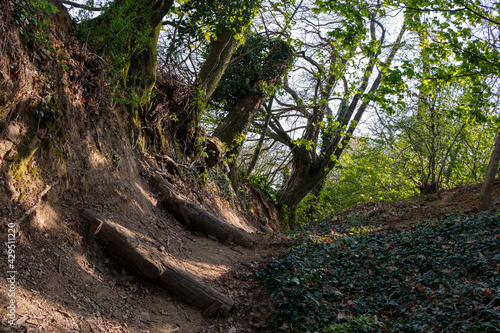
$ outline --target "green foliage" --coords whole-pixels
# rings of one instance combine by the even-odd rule
[[[402,228],[358,229],[346,227],[351,217],[340,217],[334,222],[344,224],[325,223],[297,231],[292,237],[293,245],[278,259],[256,274],[255,278],[273,297],[275,304],[274,312],[264,328],[269,332],[304,332],[308,331],[349,332],[498,332],[498,299],[500,280],[497,270],[500,263],[499,246],[500,219],[496,212],[487,212],[472,216],[446,216],[441,219],[418,223]]]
[[[372,332],[372,329],[375,329],[374,324],[377,320],[376,317],[372,318],[369,316],[363,315],[359,315],[359,316],[349,321],[337,324],[331,324],[324,328],[324,332],[331,333],[349,333]]]
[[[498,107],[491,93],[491,84],[483,73],[477,73],[469,77],[451,73],[457,62],[444,55],[431,54],[437,46],[429,42],[428,35],[433,33],[428,26],[423,23],[414,28],[418,34],[418,44],[411,47],[419,49],[419,55],[411,60],[404,60],[402,64],[391,69],[383,80],[381,90],[370,97],[390,115],[379,114],[380,124],[384,129],[380,137],[391,149],[391,156],[397,157],[397,165],[415,185],[424,193],[465,184],[482,181],[488,158],[487,155],[493,141],[491,125],[498,112]]]
[[[181,2],[181,6],[177,7],[174,11],[178,14],[179,20],[175,23],[179,25],[179,34],[188,34],[192,36],[196,36],[201,40],[208,40],[214,38],[225,30],[229,30],[231,34],[236,34],[235,38],[244,41],[244,36],[248,27],[257,13],[262,0],[242,0],[232,1],[228,0],[216,1],[189,0]],[[183,42],[179,37],[179,43]]]
[[[106,59],[107,59],[117,73],[127,72],[130,59],[133,53],[139,53],[153,46],[153,41],[151,35],[153,28],[149,19],[152,15],[153,9],[148,6],[148,0],[124,0],[117,6],[110,5],[98,18],[93,19],[89,17],[81,22],[81,26],[84,36],[91,35],[91,45],[92,49],[97,51]],[[87,5],[92,6],[93,1],[89,0]]]
[[[175,59],[180,62],[185,58],[185,52],[187,48],[192,48],[193,45],[187,45],[186,40],[190,43],[216,40],[218,35],[222,34],[224,31],[228,31],[236,37],[241,43],[245,43],[245,35],[258,11],[261,0],[213,1],[189,0],[185,1],[180,1],[178,6],[174,7],[171,12],[172,22],[172,27],[164,30],[170,42],[165,51],[169,62],[176,63]]]
[[[383,97],[378,99],[386,109],[391,111],[394,103],[399,103],[405,100],[406,95],[412,93],[407,89],[410,79],[418,79],[421,91],[426,92],[436,83],[444,85],[452,83],[456,83],[471,87],[483,92],[470,100],[475,107],[469,108],[468,112],[473,112],[491,103],[488,79],[493,75],[500,76],[500,50],[492,36],[498,33],[500,22],[498,14],[499,4],[487,5],[481,1],[466,4],[460,0],[445,1],[441,0],[423,0],[401,1],[386,1],[386,6],[404,8],[405,23],[413,36],[419,35],[419,42],[420,56],[408,56],[403,59],[400,65],[388,70],[388,75],[383,78],[384,82],[380,97],[390,93],[399,98],[393,100]],[[423,61],[427,67],[427,73],[421,69]],[[408,48],[418,49],[416,44]]]
[[[337,167],[327,178],[318,199],[310,194],[301,203],[296,212],[297,225],[310,223],[309,211],[312,204],[314,208],[314,219],[321,220],[335,212],[342,211],[367,202],[387,202],[408,199],[418,194],[426,180],[429,186],[432,173],[437,177],[447,150],[458,130],[457,121],[463,121],[449,116],[444,112],[435,115],[431,126],[428,115],[406,117],[398,113],[394,118],[400,124],[390,127],[389,132],[395,133],[391,138],[371,139],[362,137],[354,139],[352,146],[348,148],[340,160]],[[462,130],[445,161],[439,188],[448,188],[481,182],[487,166],[495,133],[485,124],[471,123]]]
[[[122,158],[115,152],[113,152],[112,157],[114,163],[116,168],[120,167],[119,166],[122,162]]]
[[[410,177],[401,167],[393,153],[383,145],[379,144],[371,139],[362,137],[355,139],[353,144],[345,151],[336,168],[328,176],[318,199],[311,195],[307,196],[299,205],[296,215],[298,225],[302,225],[310,222],[307,213],[311,205],[314,205],[315,218],[321,220],[335,212],[346,210],[362,203],[371,202],[387,202],[407,199],[417,194],[416,186],[410,181]]]
[[[210,100],[210,108],[214,110],[231,110],[240,97],[254,94],[269,96],[278,89],[279,84],[271,86],[265,84],[265,80],[271,79],[277,75],[276,70],[272,63],[268,63],[270,55],[271,49],[277,43],[285,43],[277,39],[266,38],[252,33],[246,40],[246,42],[237,49],[233,56],[233,63],[227,67],[219,83]],[[272,55],[272,62],[275,64],[288,57],[291,51],[289,47],[281,47],[276,55]]]
[[[20,34],[31,40],[45,51],[51,50],[51,46],[49,40],[49,31],[48,33],[49,21],[46,14],[55,14],[59,10],[47,0],[21,0],[16,3],[16,10],[14,15],[15,23],[19,28]]]
[[[360,0],[362,1],[349,1],[348,3],[344,3],[336,1],[316,1],[317,8],[313,10],[318,14],[322,12],[334,12],[338,15],[343,18],[341,27],[335,28],[328,33],[334,43],[338,43],[342,50],[350,50],[350,52],[354,52],[353,46],[357,46],[365,37],[367,30],[366,25],[368,18],[374,12],[378,11],[376,7],[370,8],[367,2]],[[367,50],[366,46],[363,50]]]
[[[273,202],[277,203],[277,199],[279,194],[279,191],[274,188],[270,185],[269,179],[265,176],[258,176],[254,174],[251,174],[247,179],[247,181],[253,185],[265,198],[267,200],[273,201]],[[245,175],[241,175],[242,177]]]

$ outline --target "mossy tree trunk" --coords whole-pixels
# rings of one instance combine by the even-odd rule
[[[204,111],[204,107],[216,88],[228,65],[229,65],[234,52],[237,48],[240,42],[233,36],[237,33],[241,33],[241,29],[235,32],[226,29],[214,38],[212,38],[208,54],[201,68],[196,82],[194,86],[196,102],[190,108],[188,112],[179,123],[178,134],[178,138],[182,141],[189,147],[194,147],[196,135],[199,126],[199,122]]]
[[[151,33],[151,45],[146,49],[141,52],[135,52],[132,54],[125,70],[126,87],[131,89],[132,92],[137,95],[140,101],[139,104],[145,103],[149,100],[151,92],[156,82],[157,62],[156,53],[157,55],[157,44],[161,27],[161,25],[156,26]]]
[[[230,169],[229,173],[229,177],[235,191],[237,191],[238,183],[238,179],[236,170],[237,166],[236,159],[239,154],[249,128],[255,116],[265,100],[265,96],[261,94],[251,94],[239,99],[234,107],[222,121],[220,125],[215,129],[214,134],[219,140],[223,142],[227,150],[228,164]]]
[[[151,94],[156,82],[157,62],[157,45],[164,17],[170,10],[175,0],[115,0],[97,17],[88,21],[82,22],[82,28],[90,35],[90,44],[93,51],[109,62],[113,70],[109,80],[117,86],[118,90],[124,91],[124,101],[130,113],[130,119],[134,127],[139,146],[145,148],[146,142],[143,123],[147,117],[146,111],[151,99]],[[161,137],[161,129],[157,135]]]
[[[116,0],[98,17],[82,24],[83,29],[89,29],[93,42],[93,46],[97,52],[108,58],[117,71],[121,72],[124,84],[133,100],[132,106],[140,105],[149,101],[150,94],[156,81],[157,59],[157,44],[163,18],[170,10],[173,4],[174,0]]]
[[[285,72],[291,59],[293,54],[290,48],[285,42],[278,40],[271,47],[267,58],[264,65],[264,69],[261,74],[256,74],[250,85],[253,92],[239,98],[234,106],[223,119],[221,123],[214,131],[214,135],[222,141],[227,147],[227,154],[232,160],[231,166],[232,181],[236,183],[235,170],[236,165],[235,161],[244,142],[247,133],[254,118],[267,98],[261,87],[273,87]]]
[[[234,52],[238,46],[239,42],[229,30],[225,30],[215,38],[214,37],[211,41],[209,52],[200,70],[196,85],[198,89],[204,93],[203,102],[206,103],[210,98],[217,86],[225,70],[230,63],[232,57]],[[235,33],[239,33],[242,31],[238,31]]]

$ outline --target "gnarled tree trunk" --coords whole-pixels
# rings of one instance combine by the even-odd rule
[[[241,97],[220,124],[214,131],[214,136],[218,137],[228,148],[229,154],[233,153],[237,153],[242,144],[252,122],[255,116],[260,109],[267,97],[263,92],[255,92]],[[262,86],[274,86],[285,72],[288,65],[292,58],[293,53],[289,46],[283,41],[277,40],[271,47],[263,68],[262,74],[255,76],[249,86],[254,90]]]
[[[130,93],[136,95],[140,104],[149,101],[149,96],[156,81],[157,59],[157,49],[158,37],[161,29],[163,17],[169,12],[173,4],[174,0],[143,0],[133,1],[115,0],[103,12],[100,16],[87,22],[83,22],[83,26],[89,29],[91,38],[94,42],[94,47],[98,48],[96,52],[110,55],[115,66],[119,64],[123,73],[124,82]]]
[[[289,225],[291,229],[295,227],[294,215],[298,205],[306,195],[314,189],[317,185],[321,183],[324,178],[330,170],[330,168],[323,166],[318,162],[315,163],[311,161],[310,154],[304,146],[295,146],[293,152],[294,152],[292,160],[292,173],[281,189],[280,194],[280,201],[285,209],[289,211],[290,217]]]

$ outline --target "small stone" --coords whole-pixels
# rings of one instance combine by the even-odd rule
[[[165,251],[165,247],[163,246],[159,246],[158,249],[160,252],[164,252]]]
[[[261,225],[266,226],[268,223],[268,218],[264,216],[259,218],[259,223],[260,221]]]

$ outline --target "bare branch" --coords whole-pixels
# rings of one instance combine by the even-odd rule
[[[62,3],[73,7],[82,9],[90,11],[102,11],[108,8],[109,7],[94,7],[82,4],[77,3],[72,1],[66,0],[61,0]]]

